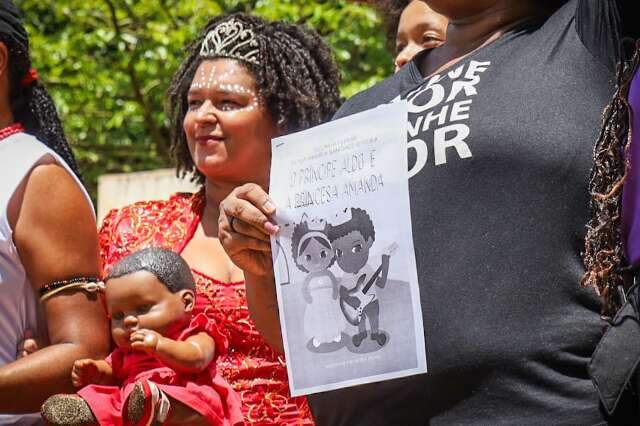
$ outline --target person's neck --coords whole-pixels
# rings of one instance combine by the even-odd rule
[[[205,204],[201,220],[201,225],[206,235],[214,236],[218,236],[218,220],[220,212],[219,206],[222,201],[240,184],[236,182],[215,182],[208,179],[204,182]]]
[[[503,0],[486,9],[473,14],[450,18],[445,45],[431,51],[424,58],[420,66],[421,71],[424,76],[428,76],[447,68],[466,56],[496,40],[505,33],[524,20],[543,15],[548,12],[533,1],[515,1]]]
[[[15,119],[10,109],[11,108],[0,108],[0,129],[3,129],[15,123]]]

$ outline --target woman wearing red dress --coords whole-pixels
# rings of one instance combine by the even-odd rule
[[[313,424],[305,399],[290,398],[284,358],[271,349],[260,336],[249,316],[242,271],[231,262],[218,241],[219,204],[234,188],[246,182],[258,182],[265,189],[268,184],[271,138],[318,124],[330,118],[339,105],[338,72],[329,48],[315,32],[295,25],[267,21],[241,14],[219,16],[210,21],[197,40],[189,46],[185,60],[175,75],[168,93],[169,111],[172,127],[172,149],[180,175],[191,174],[203,188],[195,194],[176,194],[168,200],[140,202],[109,213],[102,226],[100,237],[104,274],[108,273],[114,263],[129,253],[150,246],[167,248],[181,254],[192,269],[197,285],[197,310],[212,317],[229,340],[229,350],[217,360],[218,370],[240,395],[247,425]],[[261,242],[266,249],[269,240],[265,239]]]

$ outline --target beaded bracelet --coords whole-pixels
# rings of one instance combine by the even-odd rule
[[[71,279],[55,281],[48,284],[39,289],[40,297],[40,301],[43,302],[56,294],[67,290],[76,289],[81,289],[91,293],[102,291],[104,291],[104,283],[96,277],[77,277]]]

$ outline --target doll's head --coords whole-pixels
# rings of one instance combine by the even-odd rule
[[[292,238],[292,251],[294,262],[299,269],[304,272],[318,272],[326,270],[332,265],[335,259],[332,247],[328,237],[324,231],[310,229],[307,221],[302,221],[294,227]]]
[[[369,251],[375,239],[375,230],[370,217],[365,210],[357,208],[351,208],[349,212],[351,217],[348,220],[340,224],[334,226],[330,226],[327,233],[330,239],[336,255],[338,266],[344,271],[348,273],[356,273],[366,265],[369,257]]]
[[[112,337],[118,346],[126,348],[130,346],[129,339],[132,332],[141,329],[149,329],[165,335],[174,330],[181,329],[189,323],[195,301],[195,283],[189,267],[179,255],[169,250],[157,248],[148,248],[129,255],[116,264],[106,279],[106,298],[108,312],[111,318]]]

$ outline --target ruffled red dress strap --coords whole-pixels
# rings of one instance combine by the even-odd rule
[[[203,332],[207,334],[214,339],[216,358],[221,354],[225,354],[228,348],[228,339],[222,334],[214,320],[203,313],[199,313],[194,316],[187,328],[182,330],[176,340],[183,341],[190,337]]]

